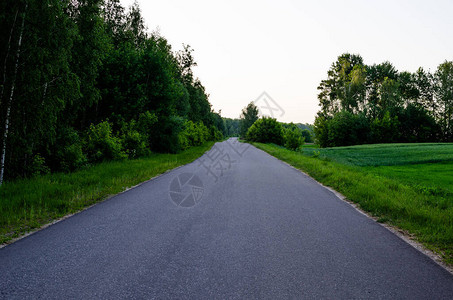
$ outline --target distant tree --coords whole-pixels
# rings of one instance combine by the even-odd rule
[[[439,123],[441,127],[443,139],[444,141],[453,142],[453,61],[446,61],[439,66],[434,75],[434,88],[436,100],[437,100],[438,108]]]
[[[340,56],[327,73],[327,79],[320,82],[318,98],[321,108],[316,117],[314,124],[315,128],[316,140],[322,147],[348,145],[358,143],[370,143],[444,141],[453,141],[453,62],[446,62],[440,65],[434,75],[419,68],[415,73],[405,72],[400,72],[389,62],[368,66],[364,64],[359,56],[353,56],[347,53]]]
[[[250,102],[242,111],[240,118],[240,135],[241,137],[245,137],[249,128],[257,121],[259,117],[258,118],[259,111],[257,106],[252,102]]]
[[[283,145],[284,142],[283,129],[280,123],[276,119],[264,117],[252,123],[254,124],[248,129],[245,138],[250,141],[265,143],[274,143],[278,145]]]
[[[414,83],[418,93],[418,97],[416,101],[419,104],[431,114],[436,119],[437,105],[434,96],[434,78],[432,74],[428,72],[426,72],[423,68],[419,68],[414,75]]]
[[[224,135],[230,137],[234,136],[238,137],[239,135],[240,120],[239,119],[223,118],[225,131]]]
[[[307,129],[303,129],[301,132],[302,137],[303,137],[305,142],[309,143],[313,143],[313,137],[311,131],[310,131]]]

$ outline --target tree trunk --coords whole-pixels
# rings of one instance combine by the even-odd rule
[[[4,89],[6,82],[7,62],[9,55],[11,43],[12,36],[14,31],[15,24],[17,19],[17,14],[18,16],[19,8],[16,12],[13,23],[11,28],[10,35],[8,39],[8,44],[3,67],[3,82],[0,94],[0,104],[3,99]]]
[[[17,75],[19,63],[20,56],[20,52],[22,41],[26,12],[28,7],[28,3],[26,3],[22,20],[17,49],[16,54],[16,58],[14,71],[11,85],[11,89],[7,106],[7,110],[5,120],[5,124],[3,138],[3,144],[0,165],[0,186],[2,185],[3,181],[5,168],[6,150],[8,133],[9,127],[11,108],[13,100],[15,87],[15,83]]]

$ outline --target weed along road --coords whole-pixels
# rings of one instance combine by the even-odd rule
[[[339,298],[438,299],[453,299],[453,276],[426,256],[374,221],[362,214],[307,176],[256,148],[232,139],[216,145],[202,157],[190,164],[174,170],[94,206],[76,215],[0,249],[0,298],[86,299],[93,298],[224,299]]]

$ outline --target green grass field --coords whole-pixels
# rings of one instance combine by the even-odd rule
[[[303,146],[300,151],[306,155],[313,155],[317,150],[319,153],[319,157],[328,159],[348,165],[359,166],[388,166],[412,164],[446,162],[453,162],[453,143],[436,143],[426,143],[424,144],[386,144],[362,145],[345,147],[325,148],[318,148],[312,145],[308,145],[308,147]]]
[[[102,200],[111,195],[116,194],[130,187],[147,180],[168,170],[191,162],[202,155],[206,151],[210,149],[214,143],[209,142],[202,146],[191,148],[178,154],[154,154],[149,157],[133,160],[106,162],[72,173],[57,173],[4,183],[0,188],[0,244],[19,236],[27,232],[68,214],[73,213]]]
[[[384,144],[351,146],[349,147],[323,148],[303,147],[300,151],[305,155],[314,155],[326,160],[331,160],[346,165],[360,167],[360,169],[374,174],[393,179],[417,189],[421,192],[443,197],[450,198],[453,202],[453,144],[431,143],[424,144]]]
[[[388,144],[330,148],[321,149],[310,145],[296,152],[274,145],[255,143],[257,147],[282,160],[302,170],[324,184],[331,187],[345,195],[348,199],[359,204],[361,208],[378,218],[378,220],[398,227],[406,231],[430,249],[440,254],[448,264],[453,264],[453,144]]]

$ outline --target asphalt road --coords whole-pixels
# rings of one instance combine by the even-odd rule
[[[218,144],[199,160],[165,174],[8,246],[0,250],[0,298],[85,299],[145,298],[210,299],[367,298],[408,299],[453,299],[453,276],[389,231],[365,216],[305,175],[254,147],[241,146],[231,140]]]

